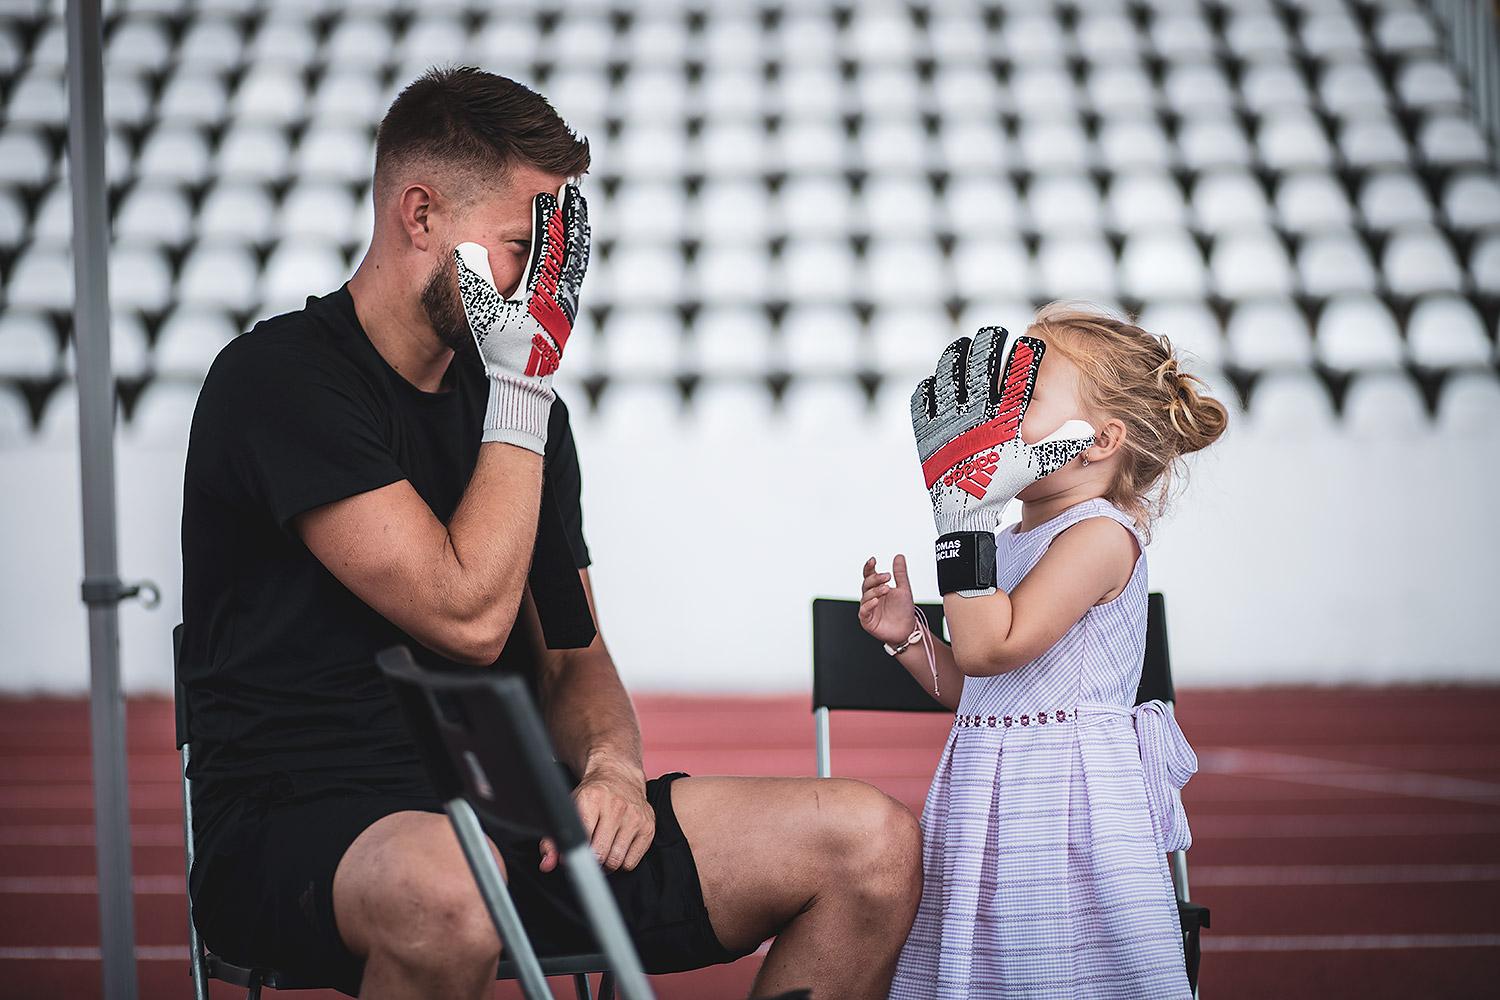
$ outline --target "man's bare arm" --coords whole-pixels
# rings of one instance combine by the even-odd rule
[[[535,543],[542,476],[542,457],[532,451],[499,442],[481,445],[476,467],[456,512],[446,528],[406,480],[309,510],[294,519],[293,526],[314,556],[362,601],[427,647],[456,661],[485,665],[497,659],[513,627]]]
[[[639,723],[601,634],[587,648],[572,650],[546,650],[534,607],[528,596],[521,613],[535,645],[539,665],[538,687],[543,715],[559,758],[581,778],[573,796],[594,851],[607,870],[634,869],[654,839],[655,815],[646,799]],[[545,872],[556,865],[556,851],[544,841],[540,866]],[[597,625],[593,593],[587,570],[579,571]]]

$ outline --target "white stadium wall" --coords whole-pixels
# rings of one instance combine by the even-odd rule
[[[1500,446],[1493,422],[1465,424],[1462,413],[1406,427],[1399,418],[1365,432],[1309,409],[1258,422],[1238,411],[1229,436],[1194,461],[1189,484],[1148,549],[1152,587],[1167,593],[1174,669],[1183,685],[1500,681],[1500,522],[1493,510]],[[576,390],[574,406],[584,473],[584,508],[602,627],[629,686],[637,691],[791,691],[810,686],[810,599],[854,595],[862,560],[907,552],[918,594],[934,594],[930,521],[899,399],[865,415],[840,387],[814,385],[773,410],[764,391],[721,390],[719,399],[702,399],[696,420],[673,412],[675,399],[652,386],[625,386],[592,417]],[[81,693],[87,686],[76,451],[63,420],[51,436],[0,447],[0,547],[7,563],[0,575],[0,690]],[[183,430],[186,400],[178,400],[155,428],[130,425],[119,436],[121,575],[156,580],[165,596],[157,610],[121,606],[122,672],[130,692],[170,692],[170,629],[180,616],[179,532]]]

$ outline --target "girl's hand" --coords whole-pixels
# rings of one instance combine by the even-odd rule
[[[915,628],[915,608],[904,555],[897,554],[893,560],[894,587],[888,586],[893,574],[876,572],[876,561],[873,556],[864,564],[861,603],[859,609],[859,620],[865,631],[880,641],[894,646],[904,642]]]

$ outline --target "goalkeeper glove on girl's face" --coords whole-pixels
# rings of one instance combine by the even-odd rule
[[[1046,344],[1034,337],[1014,336],[999,327],[984,327],[972,338],[962,337],[944,349],[935,373],[921,382],[911,397],[912,424],[939,535],[959,531],[996,531],[1005,506],[1026,487],[1066,465],[1094,443],[1093,428],[1085,420],[1071,419],[1038,443],[1026,444],[1019,432],[1033,393]]]
[[[504,441],[543,454],[553,393],[551,386],[577,314],[579,291],[589,258],[590,238],[586,202],[576,186],[568,183],[555,194],[540,193],[533,198],[533,227],[530,256],[515,293],[508,298],[498,290],[491,272],[486,247],[473,242],[460,243],[453,249],[464,313],[491,386],[483,433],[483,441]]]

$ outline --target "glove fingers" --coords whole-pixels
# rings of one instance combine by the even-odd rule
[[[999,399],[997,380],[1002,351],[1010,334],[1002,327],[987,326],[980,329],[975,335],[969,357],[966,375],[966,390],[970,400],[980,402],[987,406],[993,406]]]
[[[967,337],[961,337],[947,346],[940,357],[934,376],[934,396],[936,412],[940,414],[952,414],[969,406],[966,369],[972,346],[972,340]]]
[[[532,204],[533,218],[530,253],[513,298],[525,300],[532,294],[543,269],[543,263],[549,256],[555,228],[554,219],[558,212],[557,197],[550,193],[540,193],[534,196]]]
[[[577,186],[569,183],[561,192],[562,200],[564,240],[564,260],[556,295],[559,304],[570,320],[576,319],[581,286],[590,259],[591,237],[586,200]]]
[[[926,424],[936,417],[935,400],[935,382],[934,377],[928,376],[921,381],[913,392],[910,401],[911,416],[914,427],[918,429],[918,436],[921,436],[920,431]]]
[[[1003,377],[998,380],[997,420],[1002,421],[1016,436],[1029,407],[1041,361],[1045,351],[1044,342],[1032,337],[1022,336],[1014,339],[1006,359]]]

